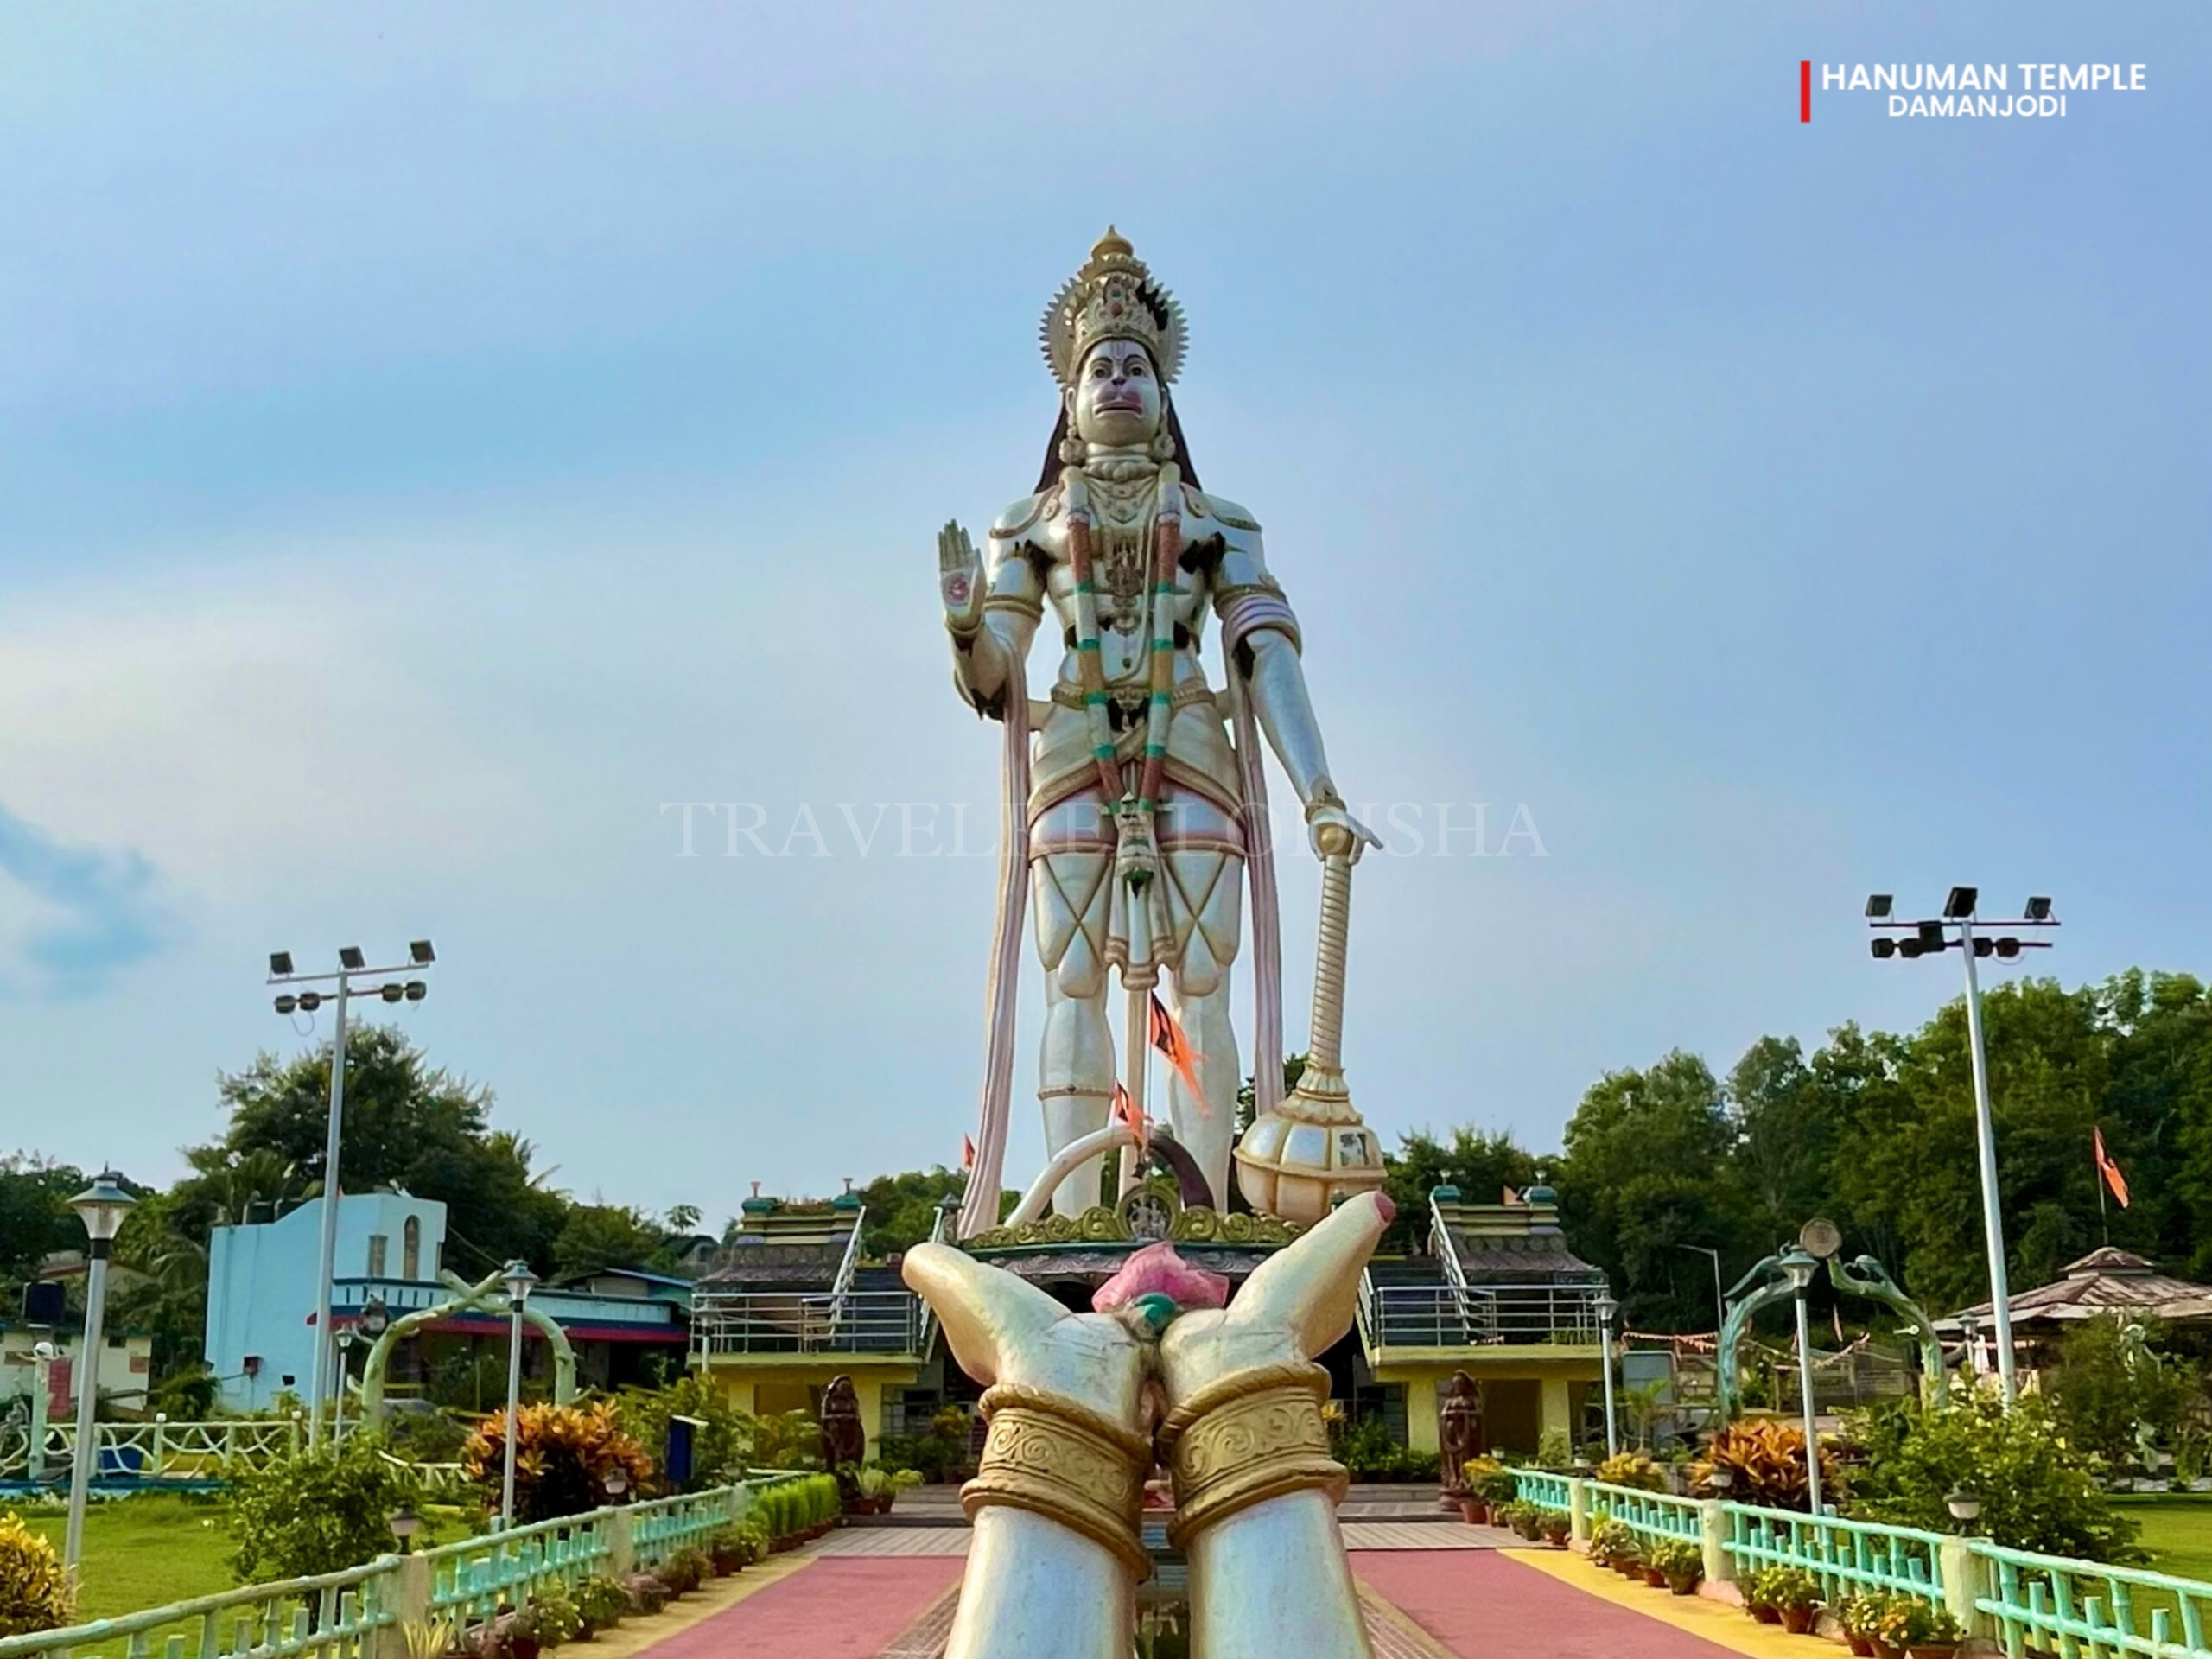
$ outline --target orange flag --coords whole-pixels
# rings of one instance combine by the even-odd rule
[[[977,1159],[977,1150],[972,1137],[963,1135],[962,1149],[961,1169],[963,1173],[973,1174]]]
[[[1148,1150],[1150,1123],[1149,1116],[1138,1111],[1123,1085],[1117,1082],[1112,1093],[1111,1120],[1128,1128],[1135,1135],[1140,1150]]]
[[[2130,1193],[2125,1178],[2119,1167],[2107,1154],[2100,1128],[2093,1127],[2093,1155],[2097,1171],[2120,1206],[2125,1209],[2130,1205]]]
[[[1149,1036],[1152,1046],[1162,1054],[1186,1085],[1203,1114],[1211,1115],[1198,1075],[1197,1064],[1203,1057],[1192,1048],[1180,1027],[1154,992],[1149,995]]]

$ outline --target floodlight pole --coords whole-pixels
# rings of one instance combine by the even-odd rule
[[[308,1444],[311,1450],[319,1444],[332,1341],[331,1321],[339,1214],[339,1186],[350,975],[341,969],[337,976],[330,1096],[327,1135],[314,1351],[308,1419]]]
[[[1959,918],[1967,990],[1966,1002],[1976,1113],[1976,1129],[1988,1271],[1992,1290],[1992,1312],[2003,1402],[2009,1410],[2016,1397],[2015,1359],[2009,1304],[2009,1288],[2002,1223],[1985,1033],[1976,962],[1973,919]]]
[[[408,963],[370,968],[358,948],[348,946],[340,951],[340,967],[334,973],[296,973],[289,952],[271,953],[269,984],[283,987],[335,981],[334,1022],[312,1363],[308,1409],[309,1448],[320,1444],[325,1395],[329,1393],[334,1353],[332,1309],[340,1205],[342,1196],[340,1180],[349,1003],[356,976],[376,980],[403,972],[425,970],[435,963],[435,952],[427,939],[410,942]],[[423,981],[369,985],[364,992],[391,1002],[421,1001],[427,991]],[[288,1016],[296,1009],[313,1014],[320,1007],[321,993],[287,994],[276,999],[276,1012]]]

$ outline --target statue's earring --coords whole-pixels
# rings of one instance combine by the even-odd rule
[[[1164,463],[1174,460],[1176,449],[1170,421],[1169,406],[1163,397],[1160,427],[1150,444],[1149,456],[1157,462]]]
[[[1064,465],[1075,465],[1081,462],[1084,455],[1084,445],[1077,430],[1076,416],[1076,391],[1071,387],[1063,393],[1065,423],[1065,434],[1059,445],[1059,459]]]

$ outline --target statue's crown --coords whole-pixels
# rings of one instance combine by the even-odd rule
[[[1064,387],[1073,385],[1079,365],[1092,346],[1103,340],[1128,340],[1145,346],[1163,383],[1173,384],[1181,370],[1186,349],[1186,327],[1181,307],[1134,254],[1130,243],[1111,226],[1093,247],[1089,261],[1060,289],[1045,312],[1040,332],[1044,353],[1053,374]]]

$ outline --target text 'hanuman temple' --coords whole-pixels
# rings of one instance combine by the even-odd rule
[[[1171,396],[1187,351],[1183,311],[1112,229],[1046,308],[1042,334],[1061,404],[1034,489],[996,517],[980,554],[957,523],[938,534],[939,589],[959,695],[1001,729],[1006,817],[987,991],[988,1045],[967,1198],[899,1263],[867,1264],[857,1198],[812,1208],[748,1199],[738,1238],[694,1298],[694,1362],[755,1412],[813,1405],[833,1375],[853,1378],[869,1442],[947,1404],[973,1401],[988,1431],[964,1499],[976,1529],[949,1656],[1131,1653],[1137,1590],[1160,1553],[1144,1541],[1148,1488],[1176,1557],[1188,1554],[1192,1651],[1289,1658],[1368,1652],[1334,1513],[1347,1477],[1332,1458],[1323,1406],[1382,1422],[1416,1452],[1440,1449],[1440,1387],[1459,1373],[1452,1452],[1490,1444],[1526,1451],[1577,1424],[1599,1375],[1599,1274],[1567,1251],[1548,1189],[1479,1206],[1440,1186],[1413,1254],[1370,1262],[1392,1219],[1379,1142],[1351,1101],[1340,1052],[1352,870],[1372,837],[1336,788],[1303,673],[1299,620],[1265,560],[1260,524],[1243,506],[1203,489]],[[1287,776],[1323,875],[1311,1028],[1303,1068],[1285,1096],[1280,931],[1263,746]],[[1001,1216],[1024,931],[1033,934],[1046,997],[1037,1066],[1047,1160]],[[1232,972],[1244,948],[1249,893],[1250,1119],[1239,1136],[1241,1053],[1230,1013]],[[1028,658],[1049,612],[1061,652],[1046,695],[1032,697]],[[1209,615],[1218,624],[1221,685],[1203,663]],[[1167,1107],[1156,1128],[1147,1097],[1156,1057]]]

